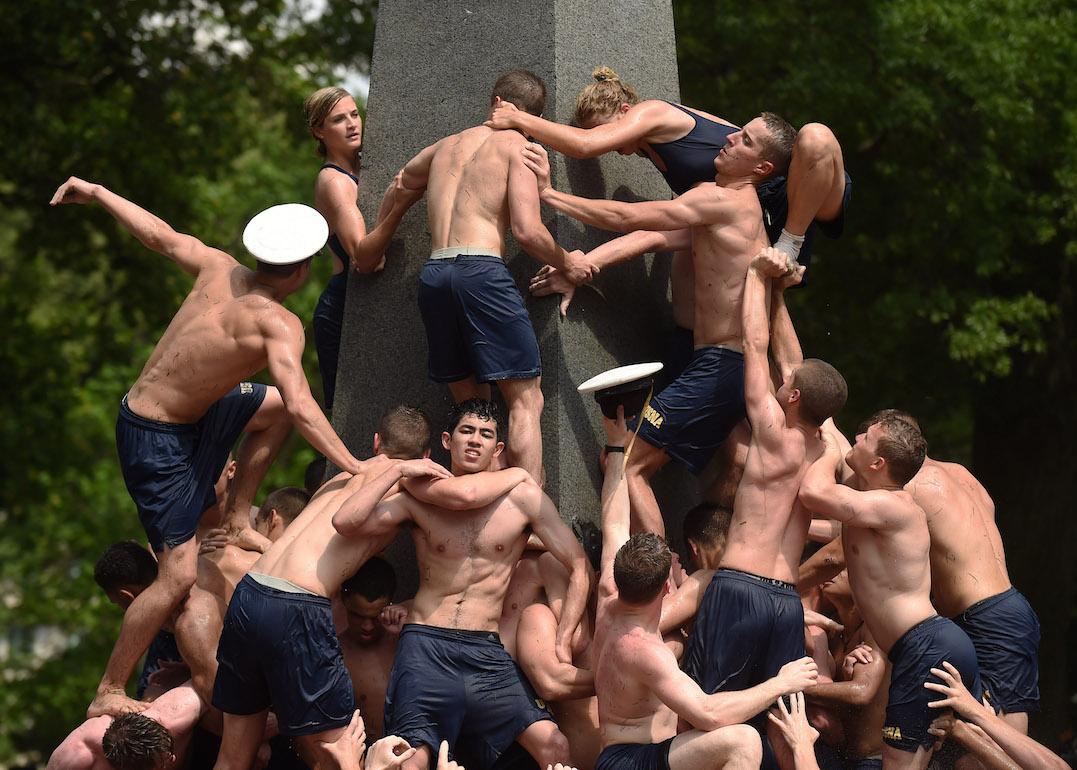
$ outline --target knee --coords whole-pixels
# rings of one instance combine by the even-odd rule
[[[540,767],[545,767],[559,763],[569,763],[570,749],[567,738],[559,729],[555,729],[539,749],[540,757],[536,757]]]
[[[521,390],[516,396],[510,406],[510,413],[515,412],[524,412],[530,414],[540,414],[544,405],[544,398],[540,387],[537,384],[533,387],[529,387]]]
[[[747,725],[742,724],[722,728],[726,736],[731,755],[740,764],[726,766],[730,767],[758,768],[762,762],[763,754],[761,739],[759,733],[753,728]]]
[[[159,572],[158,579],[162,588],[170,598],[177,601],[187,595],[196,582],[197,574],[197,558],[193,548],[195,541],[191,540],[184,546],[191,545],[190,553],[176,554],[177,558],[173,558],[167,567],[163,567]]]
[[[793,159],[813,163],[830,158],[836,157],[839,151],[839,146],[836,138],[833,133],[826,125],[819,123],[808,123],[798,131],[793,150]]]

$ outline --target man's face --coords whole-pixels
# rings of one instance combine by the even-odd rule
[[[740,130],[728,136],[725,144],[715,159],[714,163],[717,174],[736,177],[748,176],[756,172],[759,165],[766,162],[762,156],[762,142],[771,136],[761,116],[748,123]]]
[[[847,570],[842,570],[838,575],[822,584],[821,589],[824,596],[830,600],[839,599],[849,599],[852,595]]]
[[[505,446],[497,440],[497,424],[492,420],[485,420],[473,414],[465,414],[451,434],[442,433],[443,446],[450,452],[453,472],[473,473],[487,470],[493,460]]]
[[[346,633],[351,640],[358,644],[363,646],[375,644],[383,637],[385,630],[380,620],[381,611],[391,602],[391,597],[384,597],[371,602],[359,595],[351,594],[342,599],[347,615],[347,622]]]
[[[877,447],[882,428],[877,422],[868,427],[866,431],[857,435],[854,444],[846,456],[845,461],[853,471],[859,475],[863,475],[878,458]]]

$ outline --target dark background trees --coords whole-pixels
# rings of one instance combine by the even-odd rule
[[[1043,620],[1043,714],[1034,725],[1049,740],[1073,720],[1067,702],[1073,685],[1074,537],[1070,522],[1077,476],[1071,438],[1077,430],[1074,284],[1077,220],[1077,44],[1074,7],[1058,0],[819,1],[717,6],[709,0],[675,2],[683,100],[738,121],[772,108],[796,124],[819,120],[835,129],[856,185],[847,233],[840,242],[819,241],[809,287],[796,295],[792,310],[808,351],[834,362],[850,380],[851,400],[840,422],[848,430],[878,406],[902,406],[922,416],[933,456],[969,463],[995,497],[1015,583],[1027,593]],[[96,211],[47,207],[53,189],[71,173],[105,183],[183,229],[238,255],[241,228],[250,213],[282,200],[309,200],[315,161],[299,113],[306,92],[365,66],[372,43],[374,3],[163,0],[120,0],[106,5],[53,0],[7,7],[0,37],[0,310],[7,406],[0,421],[0,598],[0,764],[34,752],[45,755],[81,716],[114,638],[119,619],[91,582],[92,563],[107,542],[142,535],[117,470],[112,432],[116,406],[184,293],[187,280]],[[299,440],[288,446],[270,481],[294,483],[313,453]],[[329,268],[323,260],[313,281],[288,306],[307,319]]]

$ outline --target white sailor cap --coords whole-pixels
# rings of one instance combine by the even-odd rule
[[[319,251],[325,244],[329,235],[328,225],[324,217],[310,206],[294,203],[273,206],[254,216],[245,227],[242,238],[244,246],[260,262],[273,265],[289,265],[305,260]]]
[[[625,417],[628,418],[639,414],[653,385],[654,375],[663,368],[663,364],[658,362],[649,362],[617,367],[603,372],[589,379],[577,388],[580,393],[593,393],[605,416],[610,419],[615,419],[618,406],[624,406]]]

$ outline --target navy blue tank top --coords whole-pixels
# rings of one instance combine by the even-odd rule
[[[340,259],[346,268],[350,263],[350,257],[340,242],[336,234],[331,232],[328,239],[327,244],[334,255]],[[346,175],[354,182],[358,185],[358,177],[335,164],[331,163],[324,163],[319,170],[330,168]]]
[[[672,190],[679,196],[699,182],[714,181],[716,173],[714,166],[715,157],[725,144],[728,136],[741,129],[705,118],[678,104],[667,102],[693,118],[695,125],[687,135],[670,142],[650,144],[665,165],[667,170],[661,172]]]

